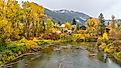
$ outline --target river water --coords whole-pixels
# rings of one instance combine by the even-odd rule
[[[82,46],[78,48],[73,48],[75,47],[71,48],[69,47],[67,48],[63,46],[61,48],[57,48],[53,51],[49,52],[51,53],[46,53],[40,54],[42,55],[32,61],[27,60],[25,59],[21,60],[16,64],[12,65],[12,67],[10,68],[121,68],[118,64],[114,63],[113,61],[108,58],[106,60],[107,62],[106,63],[99,60],[99,56],[96,54],[89,55],[91,54],[90,52],[86,50],[86,48]],[[103,57],[102,59],[104,59]]]

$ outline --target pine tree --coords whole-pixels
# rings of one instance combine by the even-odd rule
[[[61,22],[59,21],[58,23],[60,27],[61,23]]]
[[[72,24],[73,25],[77,25],[77,22],[75,18],[74,17]]]
[[[104,22],[105,22],[104,18],[102,13],[101,13],[98,18],[99,18],[100,23],[99,26],[99,35],[103,36],[103,34],[105,31],[106,30]]]

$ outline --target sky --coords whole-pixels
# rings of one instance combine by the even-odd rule
[[[90,16],[94,17],[98,17],[100,13],[103,13],[105,19],[110,19],[113,14],[118,20],[120,18],[121,20],[121,0],[28,0],[29,1],[33,1],[49,9],[54,10],[65,9],[77,11],[85,13],[89,15]],[[23,0],[26,1],[27,1],[27,0]]]

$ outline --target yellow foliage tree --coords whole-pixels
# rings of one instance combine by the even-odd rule
[[[69,31],[71,28],[71,24],[69,22],[65,22],[65,29],[66,27]]]
[[[107,33],[105,32],[103,35],[102,39],[105,41],[108,41],[109,39],[109,37]]]
[[[2,38],[7,39],[5,38],[10,38],[12,40],[17,40],[22,38],[22,36],[24,36],[28,39],[31,39],[31,37],[34,38],[34,35],[36,37],[40,35],[40,33],[43,28],[41,28],[43,21],[44,19],[45,21],[43,22],[49,22],[46,24],[50,26],[47,27],[50,28],[53,26],[53,22],[46,16],[48,15],[45,15],[44,10],[45,9],[41,6],[33,2],[23,2],[21,7],[18,3],[18,1],[14,0],[9,0],[5,2],[4,0],[0,0],[0,34]]]
[[[87,30],[85,31],[88,33],[92,36],[95,35],[97,35],[98,31],[99,24],[99,20],[95,18],[92,18],[92,17],[88,19],[86,23]]]
[[[54,26],[54,24],[52,20],[48,18],[47,20],[46,27],[45,25],[46,30],[50,32]]]

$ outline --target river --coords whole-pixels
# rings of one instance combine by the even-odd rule
[[[63,46],[59,46],[59,48],[55,48],[54,50],[49,53],[43,52],[45,53],[43,53],[37,58],[31,61],[27,59],[23,59],[18,62],[15,64],[11,66],[5,68],[121,68],[118,64],[114,63],[111,59],[107,58],[106,61],[108,62],[103,62],[99,60],[99,58],[98,54],[94,54],[90,55],[92,54],[83,46],[79,46],[77,49],[77,47],[73,47],[70,45],[68,46],[67,44],[68,47],[61,45]],[[103,57],[102,59],[104,59]]]

